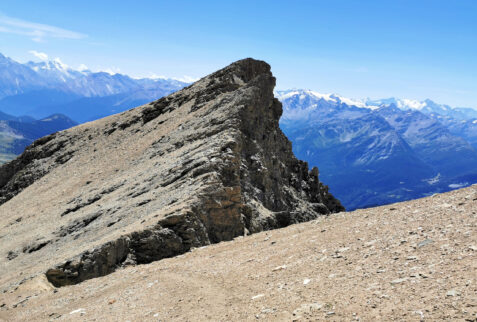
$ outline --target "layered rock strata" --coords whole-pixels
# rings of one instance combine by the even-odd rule
[[[18,158],[0,168],[0,239],[1,269],[6,273],[2,283],[14,283],[20,266],[29,277],[44,271],[52,285],[61,286],[75,284],[88,279],[108,274],[125,265],[146,263],[184,253],[192,248],[232,239],[239,236],[310,220],[322,215],[345,210],[319,180],[316,167],[309,172],[307,163],[296,159],[292,153],[291,144],[279,128],[278,121],[282,112],[282,105],[273,95],[275,80],[267,63],[250,59],[244,59],[212,74],[178,92],[138,108],[45,137],[35,142]]]

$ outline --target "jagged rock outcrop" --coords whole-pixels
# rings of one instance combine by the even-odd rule
[[[18,158],[0,168],[0,248],[3,258],[0,269],[4,272],[3,282],[14,283],[19,266],[31,277],[43,271],[54,286],[75,284],[87,279],[105,275],[124,265],[146,263],[186,252],[192,248],[231,239],[241,235],[280,227],[313,219],[321,215],[345,210],[319,180],[316,167],[309,172],[307,163],[297,160],[292,153],[291,144],[278,127],[278,121],[282,112],[281,104],[273,95],[275,80],[267,63],[245,58],[167,97],[129,111],[67,130],[38,140]]]

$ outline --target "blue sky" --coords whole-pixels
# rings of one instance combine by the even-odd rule
[[[179,1],[88,1],[37,1],[5,0],[0,3],[0,52],[19,61],[36,59],[30,51],[46,53],[50,58],[58,57],[72,68],[84,64],[93,70],[113,70],[135,76],[201,77],[241,58],[250,57],[264,60],[271,64],[279,89],[294,88],[307,88],[323,92],[334,92],[352,98],[380,98],[394,96],[402,98],[421,99],[430,98],[438,102],[452,105],[477,107],[477,0],[356,1],[352,0],[316,1]]]

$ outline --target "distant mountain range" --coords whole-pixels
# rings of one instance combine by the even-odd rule
[[[323,94],[307,90],[277,91],[277,96],[283,102],[284,112],[280,122],[283,131],[293,143],[293,150],[298,157],[323,170],[323,180],[330,183],[331,191],[340,199],[347,209],[353,209],[411,199],[468,185],[477,182],[477,111],[469,108],[453,108],[427,100],[422,102],[392,98],[383,100],[354,100],[331,94]]]
[[[293,148],[298,157],[323,170],[322,180],[330,184],[331,191],[350,209],[401,201],[445,191],[477,182],[477,111],[470,108],[454,108],[428,100],[422,101],[393,98],[376,100],[366,99],[350,99],[334,94],[323,94],[308,90],[288,90],[276,92],[276,96],[283,102],[284,113],[279,124],[293,143]],[[144,104],[181,89],[190,84],[172,79],[136,79],[126,75],[72,69],[57,59],[50,61],[19,63],[0,54],[0,162],[13,158],[35,139],[47,134],[123,111]]]
[[[26,146],[30,145],[34,141],[46,135],[72,127],[78,124],[66,116],[59,114],[55,114],[43,119],[37,120],[30,117],[16,117],[0,112],[0,164],[11,160],[23,152]]]
[[[93,72],[89,70],[75,70],[62,63],[59,59],[48,61],[20,63],[0,54],[0,163],[10,160],[20,153],[37,138],[86,122],[124,111],[131,108],[141,105],[181,89],[188,84],[174,79],[153,79],[149,78],[135,79],[126,75],[103,72]]]
[[[0,111],[15,116],[27,115],[37,118],[43,118],[55,113],[61,113],[80,123],[92,120],[123,111],[148,102],[181,89],[188,84],[174,79],[157,79],[147,78],[137,79],[121,74],[112,74],[105,72],[94,72],[87,70],[75,70],[67,66],[57,59],[51,61],[29,62],[22,64],[0,54]]]

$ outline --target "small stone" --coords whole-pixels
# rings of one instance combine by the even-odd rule
[[[282,266],[275,267],[272,271],[277,271],[286,269],[287,267],[286,265],[282,265]]]
[[[254,296],[250,299],[255,300],[265,296],[264,294],[259,294]]]
[[[313,312],[314,311],[318,311],[324,306],[320,303],[314,302],[316,303],[307,303],[303,304],[298,308],[293,311],[293,315],[296,316],[298,316],[302,314],[302,313],[309,314]]]
[[[50,313],[49,316],[50,318],[54,319],[58,319],[62,316],[60,314],[56,313]]]
[[[446,294],[447,297],[455,297],[460,295],[460,292],[459,292],[455,290],[449,290]]]
[[[420,319],[423,320],[424,319],[424,315],[422,311],[415,311],[415,313],[420,315]]]
[[[69,313],[70,315],[77,314],[77,313],[81,315],[85,314],[86,312],[87,311],[83,308],[78,309],[74,310]]]
[[[309,279],[304,279],[303,284],[305,285],[309,284],[311,280]]]
[[[377,240],[374,240],[367,242],[364,244],[366,247],[370,247],[371,246],[377,242]]]
[[[263,309],[262,309],[261,313],[266,314],[270,314],[275,312],[276,310],[277,309],[265,308]]]
[[[18,253],[13,251],[9,251],[7,255],[7,259],[10,260],[11,260],[17,257],[18,255]]]
[[[403,283],[409,279],[406,277],[404,278],[396,279],[392,281],[391,282],[392,285],[400,284]]]
[[[425,239],[427,240],[422,241],[417,244],[417,247],[420,248],[427,245],[434,242],[432,241],[434,240],[429,239]]]

